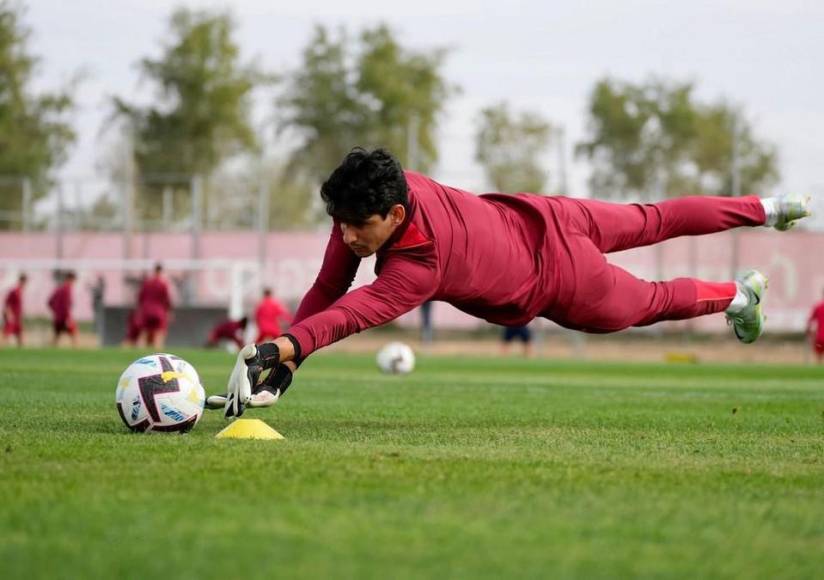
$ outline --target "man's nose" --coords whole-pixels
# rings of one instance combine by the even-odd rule
[[[345,226],[343,228],[343,239],[345,244],[350,245],[357,241],[357,236],[353,229]]]

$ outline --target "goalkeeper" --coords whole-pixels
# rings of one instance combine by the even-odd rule
[[[223,407],[227,417],[242,415],[245,406],[270,406],[287,390],[297,365],[313,352],[357,332],[389,322],[429,300],[445,301],[470,314],[504,326],[524,325],[539,315],[571,329],[592,333],[607,333],[666,320],[677,320],[724,312],[740,342],[751,343],[761,335],[765,321],[761,307],[767,280],[763,274],[753,269],[735,281],[711,282],[687,277],[653,282],[643,280],[608,262],[605,254],[653,244],[678,236],[708,234],[742,226],[770,226],[783,231],[808,214],[808,199],[801,196],[728,198],[703,196],[684,197],[653,204],[617,204],[558,196],[489,194],[480,196],[441,184],[415,172],[403,171],[398,160],[385,150],[367,151],[356,147],[321,187],[321,196],[334,223],[317,280],[301,302],[291,327],[275,341],[244,347],[230,376],[227,395],[209,397],[209,407]],[[375,282],[348,292],[362,258],[376,254]],[[273,369],[263,381],[259,379],[267,369]]]

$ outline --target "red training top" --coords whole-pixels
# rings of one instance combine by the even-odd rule
[[[72,285],[67,282],[65,282],[53,291],[47,304],[52,311],[54,321],[59,322],[67,321],[71,318],[72,296]]]
[[[272,297],[269,297],[262,300],[256,309],[255,314],[256,322],[259,332],[276,336],[280,335],[281,331],[279,321],[280,317],[290,322],[291,317],[288,311],[279,301]]]
[[[16,286],[7,293],[4,304],[4,315],[6,309],[11,311],[14,322],[20,322],[22,315],[22,289],[20,286]]]
[[[138,297],[138,307],[142,316],[150,318],[165,318],[166,314],[171,308],[171,300],[168,285],[165,279],[160,276],[154,276],[145,280],[142,285]]]
[[[349,335],[390,321],[428,300],[445,301],[474,316],[507,326],[526,324],[546,308],[557,294],[559,282],[552,268],[545,264],[553,245],[562,243],[547,225],[555,218],[545,197],[526,194],[515,195],[497,194],[477,195],[440,184],[420,174],[407,171],[405,175],[409,188],[409,211],[406,219],[377,253],[375,270],[379,277],[372,283],[347,293],[361,260],[344,244],[339,222],[334,222],[321,269],[315,283],[303,299],[295,317],[295,324],[287,331],[299,342],[302,357]]]
[[[824,343],[824,301],[821,301],[814,306],[809,317],[809,321],[816,321],[817,330],[815,339],[816,343]]]

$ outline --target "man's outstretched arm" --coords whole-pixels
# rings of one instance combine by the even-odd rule
[[[225,406],[226,417],[239,416],[250,402],[259,378],[268,368],[291,384],[292,365],[287,373],[279,368],[285,364],[299,362],[314,351],[357,332],[389,322],[429,299],[438,287],[440,276],[434,254],[426,252],[416,257],[394,257],[389,259],[378,278],[373,284],[359,288],[345,295],[325,310],[311,316],[291,327],[287,333],[270,342],[257,345],[248,345],[242,349],[230,378]],[[284,387],[266,406],[275,402],[285,389]]]

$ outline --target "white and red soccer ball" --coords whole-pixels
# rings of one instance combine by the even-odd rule
[[[192,365],[172,354],[158,353],[142,357],[131,364],[122,374],[117,384],[115,400],[119,415],[128,428],[137,432],[188,432],[195,426],[202,416],[205,402],[205,392],[197,372]]]

